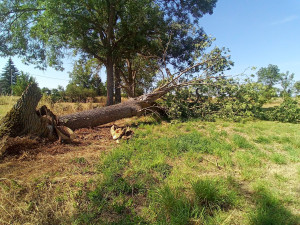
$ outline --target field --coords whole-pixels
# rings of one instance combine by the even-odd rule
[[[169,122],[158,121],[151,117],[143,117],[117,121],[116,125],[130,125],[135,133],[133,139],[116,144],[109,134],[110,124],[90,129],[81,129],[76,131],[77,139],[70,144],[48,143],[38,143],[32,140],[18,148],[0,162],[0,224],[225,224],[259,224],[293,225],[300,224],[300,137],[299,124],[294,124],[263,121],[250,121],[243,123],[235,123],[220,120],[216,122],[204,122],[200,120],[192,120],[184,122],[176,121]],[[68,110],[61,110],[67,105],[52,106],[57,113],[70,112],[78,109],[78,104],[68,104]],[[98,106],[88,104],[79,104],[81,110]]]

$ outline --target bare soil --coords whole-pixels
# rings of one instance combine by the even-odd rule
[[[53,173],[69,166],[68,164],[72,164],[75,159],[83,158],[91,164],[95,163],[99,158],[100,152],[110,149],[118,144],[111,138],[110,130],[111,124],[106,125],[88,129],[88,128],[79,129],[75,131],[76,139],[68,144],[58,142],[60,141],[50,142],[43,140],[35,140],[29,141],[25,144],[15,145],[10,151],[10,154],[0,161],[0,178],[4,178],[18,180],[25,180],[29,177],[33,177],[38,174]],[[121,126],[123,122],[119,122],[118,125]]]

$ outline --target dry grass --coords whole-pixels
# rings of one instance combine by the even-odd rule
[[[45,105],[50,109],[57,115],[64,115],[76,112],[93,109],[96,108],[105,106],[106,102],[106,97],[100,96],[101,97],[97,97],[92,101],[88,103],[78,103],[62,102],[52,103],[49,97],[43,97],[39,103],[38,108],[42,106],[43,105]],[[20,98],[17,96],[0,96],[0,118],[1,118],[6,115],[6,114],[13,106],[17,101]],[[121,100],[126,101],[126,98]]]
[[[97,108],[105,106],[106,102],[106,97],[102,96],[95,97],[94,99],[90,100],[90,102],[86,103],[59,102],[53,103],[49,97],[45,96],[44,95],[39,103],[37,108],[41,107],[42,105],[46,105],[49,109],[59,116],[73,113],[88,110]],[[6,115],[6,114],[13,106],[17,101],[20,98],[17,96],[1,96],[0,94],[0,118],[1,118]],[[127,98],[122,98],[122,102],[128,101],[127,100]]]
[[[40,143],[35,145],[30,149],[18,149],[4,159],[0,163],[0,224],[70,224],[77,213],[77,204],[86,204],[86,202],[81,202],[82,194],[86,194],[84,190],[93,190],[96,186],[96,182],[99,178],[99,173],[97,170],[97,164],[99,160],[100,152],[110,149],[116,143],[111,140],[109,131],[109,127],[101,127],[93,129],[81,129],[76,131],[77,140],[68,146],[57,142],[51,143]]]

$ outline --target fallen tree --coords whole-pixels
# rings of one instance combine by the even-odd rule
[[[55,115],[44,106],[38,110],[35,110],[41,97],[40,91],[36,84],[31,84],[26,90],[16,104],[6,116],[2,119],[0,127],[0,138],[2,138],[0,149],[0,155],[4,153],[8,147],[7,144],[7,139],[12,138],[25,136],[46,138],[50,139],[54,139],[58,138],[62,140],[66,140],[72,136],[72,130],[87,127],[94,127],[121,119],[140,115],[146,110],[152,107],[156,100],[175,89],[191,85],[205,84],[206,79],[218,78],[217,73],[228,68],[231,64],[227,57],[223,55],[221,49],[215,49],[209,54],[202,56],[202,61],[182,71],[172,74],[166,68],[166,78],[161,81],[161,85],[151,93],[140,96],[136,98],[129,99],[128,101],[114,105],[71,114],[59,117]],[[194,70],[201,71],[200,75],[191,79],[184,78],[185,75]]]

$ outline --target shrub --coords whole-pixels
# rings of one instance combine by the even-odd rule
[[[270,108],[260,113],[259,118],[272,121],[289,122],[295,123],[299,123],[300,121],[300,109],[296,100],[290,97],[286,97],[281,105],[276,107]]]
[[[66,96],[72,101],[76,101],[78,102],[85,101],[90,97],[95,97],[97,93],[96,92],[95,90],[81,87],[82,86],[78,86],[75,84],[68,84],[66,90]]]

